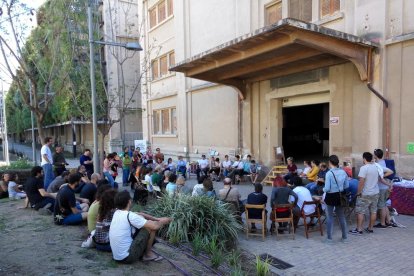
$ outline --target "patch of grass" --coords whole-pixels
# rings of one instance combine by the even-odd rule
[[[118,263],[114,260],[110,260],[110,261],[106,263],[106,267],[109,268],[118,268]]]
[[[194,256],[198,256],[201,252],[205,246],[205,244],[202,236],[198,233],[196,233],[193,237],[191,244],[192,246],[192,253]]]
[[[259,256],[256,256],[256,275],[259,276],[266,276],[270,275],[270,271],[269,260],[267,259],[263,261],[261,260]]]
[[[242,269],[241,265],[236,265],[238,266],[232,267],[232,270],[230,274],[232,276],[243,276],[247,275]]]
[[[241,252],[239,250],[235,250],[233,249],[227,256],[227,260],[230,266],[232,267],[236,267],[240,266],[240,264]]]

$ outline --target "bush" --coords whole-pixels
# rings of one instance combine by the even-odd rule
[[[31,169],[33,166],[33,162],[30,161],[26,158],[19,158],[18,160],[14,161],[11,162],[9,166],[6,166],[0,167],[0,170],[10,170],[27,169]]]
[[[158,217],[170,217],[174,220],[167,226],[159,230],[159,234],[174,243],[191,241],[195,238],[199,240],[210,241],[216,240],[226,242],[227,245],[233,245],[237,239],[238,232],[241,228],[241,226],[229,209],[229,204],[222,203],[211,198],[205,197],[192,197],[184,195],[176,197],[165,196],[147,207],[147,212]]]

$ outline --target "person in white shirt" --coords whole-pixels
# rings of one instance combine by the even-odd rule
[[[238,182],[237,185],[240,181],[240,177],[243,174],[244,164],[240,159],[240,156],[238,155],[235,156],[236,160],[232,165],[232,167],[231,165],[232,170],[228,177],[231,178],[233,183],[236,183],[236,175],[238,175],[239,177],[237,181]]]
[[[49,185],[52,181],[53,181],[55,177],[53,171],[53,165],[52,167],[53,162],[52,153],[50,149],[51,144],[53,143],[53,139],[50,137],[46,137],[44,140],[44,144],[41,149],[41,165],[43,169],[44,175],[44,188],[46,191]]]
[[[199,165],[196,171],[197,177],[198,180],[200,177],[201,172],[202,172],[206,175],[208,175],[209,165],[209,161],[207,160],[205,155],[204,154],[200,157],[203,159],[199,160],[198,161],[198,165]]]
[[[22,186],[17,184],[15,181],[18,181],[18,175],[16,174],[10,174],[6,173],[3,177],[5,182],[6,180],[8,183],[8,188],[9,198],[12,199],[21,199],[26,198],[26,193],[24,192],[20,189]]]
[[[153,191],[152,175],[153,171],[151,167],[147,167],[146,169],[146,173],[144,179],[148,184],[147,186],[148,192],[152,193]]]
[[[162,257],[155,254],[152,250],[152,248],[157,230],[163,226],[170,223],[172,219],[167,217],[157,218],[144,213],[136,213],[130,211],[132,201],[128,191],[121,191],[114,198],[116,211],[113,216],[109,232],[109,236],[110,244],[114,260],[123,263],[132,263],[138,260],[142,257],[143,261],[157,261],[162,260]]]
[[[227,177],[229,173],[231,170],[232,161],[230,159],[229,161],[229,156],[227,155],[225,155],[225,159],[222,163],[222,164],[223,173],[224,177]]]

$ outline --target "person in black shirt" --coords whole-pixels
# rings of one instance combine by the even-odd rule
[[[68,165],[68,164],[65,159],[63,152],[63,147],[59,145],[58,144],[55,148],[55,152],[53,155],[53,165],[55,170],[56,176],[60,176],[66,169],[66,167],[64,166]]]
[[[95,201],[95,196],[97,189],[97,181],[101,180],[100,179],[100,175],[96,173],[93,173],[91,177],[90,183],[86,183],[82,188],[80,194],[80,198],[84,198],[89,200],[90,204],[91,203]]]
[[[85,149],[84,153],[80,158],[80,165],[86,166],[85,167],[86,171],[89,178],[94,172],[93,163],[91,156],[91,152],[90,149]]]
[[[86,199],[79,199],[79,200],[86,203],[78,204],[77,204],[75,195],[74,191],[79,184],[81,177],[78,173],[74,173],[69,175],[68,185],[59,190],[56,198],[56,202],[54,210],[54,220],[55,224],[62,225],[76,225],[81,223],[87,219],[88,204],[85,202],[90,202]]]
[[[27,180],[24,186],[24,191],[26,192],[28,200],[26,204],[25,208],[27,208],[30,202],[30,206],[36,210],[41,210],[46,214],[50,214],[53,210],[53,206],[54,208],[56,194],[46,192],[44,188],[43,181],[43,168],[39,166],[34,166],[31,171],[31,177],[27,179]]]
[[[256,191],[248,195],[247,200],[247,204],[258,205],[266,204],[268,199],[266,195],[262,193],[263,189],[263,188],[262,184],[258,183],[254,184],[255,190]],[[261,219],[262,217],[262,211],[257,209],[252,209],[248,211],[248,217],[254,219]],[[251,223],[251,229],[253,233],[256,229],[255,223]],[[266,209],[266,213],[267,215],[267,211]]]

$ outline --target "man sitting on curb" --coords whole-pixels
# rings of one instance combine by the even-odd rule
[[[77,204],[75,194],[75,190],[79,183],[81,179],[81,175],[77,173],[69,174],[68,184],[61,188],[58,193],[56,198],[56,202],[54,210],[54,218],[55,224],[62,225],[75,225],[80,224],[87,219],[88,212],[88,206],[89,200],[80,198],[79,200],[83,202],[82,204]]]
[[[116,211],[113,216],[109,232],[109,238],[114,260],[124,263],[131,263],[137,261],[141,256],[144,261],[157,261],[162,260],[162,257],[158,256],[151,250],[155,239],[156,231],[165,225],[170,223],[173,219],[164,217],[162,218],[156,218],[144,213],[140,213],[130,212],[132,201],[128,191],[121,191],[114,198]]]

